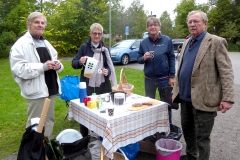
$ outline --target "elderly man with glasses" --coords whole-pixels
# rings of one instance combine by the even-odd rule
[[[27,113],[28,119],[26,124],[26,128],[31,125],[31,119],[36,117],[40,117],[45,99],[49,98],[51,101],[46,118],[45,127],[45,134],[49,139],[52,137],[52,133],[54,125],[55,118],[54,113],[54,105],[55,99],[57,94],[61,93],[61,88],[58,73],[60,73],[64,68],[63,64],[58,60],[58,53],[50,43],[43,36],[47,23],[47,19],[42,13],[38,12],[31,12],[27,18],[27,27],[28,29],[26,33],[18,39],[12,47],[9,55],[11,71],[14,77],[14,79],[19,86],[21,90],[21,96],[25,98],[27,103]]]
[[[181,155],[181,160],[208,160],[210,156],[210,137],[214,124],[214,120],[217,115],[217,111],[224,113],[231,108],[234,102],[234,84],[233,79],[234,79],[231,61],[227,52],[227,41],[223,38],[208,33],[207,30],[208,19],[206,14],[199,10],[189,12],[187,19],[188,30],[192,36],[184,43],[180,54],[179,65],[177,73],[176,80],[173,91],[173,102],[181,103],[181,122],[184,138],[186,142],[186,155]]]

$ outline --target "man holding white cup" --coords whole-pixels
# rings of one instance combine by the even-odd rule
[[[62,71],[64,68],[60,61],[57,60],[58,56],[57,52],[51,44],[42,36],[44,32],[46,25],[47,21],[45,16],[39,12],[33,12],[28,16],[27,20],[27,24],[28,30],[23,36],[18,39],[12,47],[10,53],[10,66],[15,80],[18,84],[21,90],[21,94],[27,101],[28,108],[27,110],[28,118],[26,126],[27,127],[31,125],[31,119],[37,117],[41,117],[42,107],[46,98],[49,98],[51,101],[46,119],[45,126],[45,135],[51,138],[53,128],[54,124],[54,104],[55,98],[57,94],[61,93],[61,88],[58,73]]]

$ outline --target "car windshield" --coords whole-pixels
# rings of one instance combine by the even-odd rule
[[[115,47],[120,48],[126,48],[130,46],[133,42],[134,41],[129,41],[126,40],[122,41],[118,43],[113,46],[111,47],[113,48],[117,48]]]

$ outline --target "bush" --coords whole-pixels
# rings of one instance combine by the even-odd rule
[[[69,43],[68,43],[61,41],[53,41],[51,42],[50,42],[57,51],[60,58],[61,57],[69,57],[75,55],[76,55],[78,48],[75,46]]]
[[[0,58],[8,58],[9,57],[9,53],[11,48],[11,46],[6,46],[6,48],[5,49],[1,51],[0,56]]]
[[[236,53],[236,51],[240,51],[240,46],[236,44],[230,43],[228,43],[228,51],[233,51],[231,52],[235,51]]]
[[[8,45],[12,45],[15,42],[17,38],[13,32],[11,31],[9,32],[3,31],[0,36],[0,58],[4,58],[8,57],[10,49],[10,46]]]

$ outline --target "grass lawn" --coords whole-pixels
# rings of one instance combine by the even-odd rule
[[[2,97],[0,101],[0,159],[8,156],[9,155],[17,152],[19,148],[20,143],[22,136],[25,131],[25,125],[27,118],[27,108],[26,101],[20,94],[20,90],[17,84],[16,84],[10,71],[10,65],[8,59],[0,59],[0,78],[2,82],[0,84],[1,91],[0,93],[0,97]],[[63,130],[68,128],[73,128],[79,130],[79,124],[76,124],[72,127],[72,125],[74,122],[73,120],[69,121],[67,119],[64,123],[64,119],[68,111],[66,107],[65,102],[59,98],[56,98],[55,107],[55,124],[53,132],[53,139]],[[127,68],[123,66],[117,66],[115,68],[117,76],[118,82],[119,80],[120,68],[124,67],[128,83],[134,84],[135,87],[133,92],[140,95],[144,95],[143,75],[143,71],[135,69]],[[67,75],[79,75],[80,70],[74,70],[71,66],[71,60],[60,60],[64,65],[64,70],[59,74],[61,78]],[[157,99],[159,97],[157,93]]]

